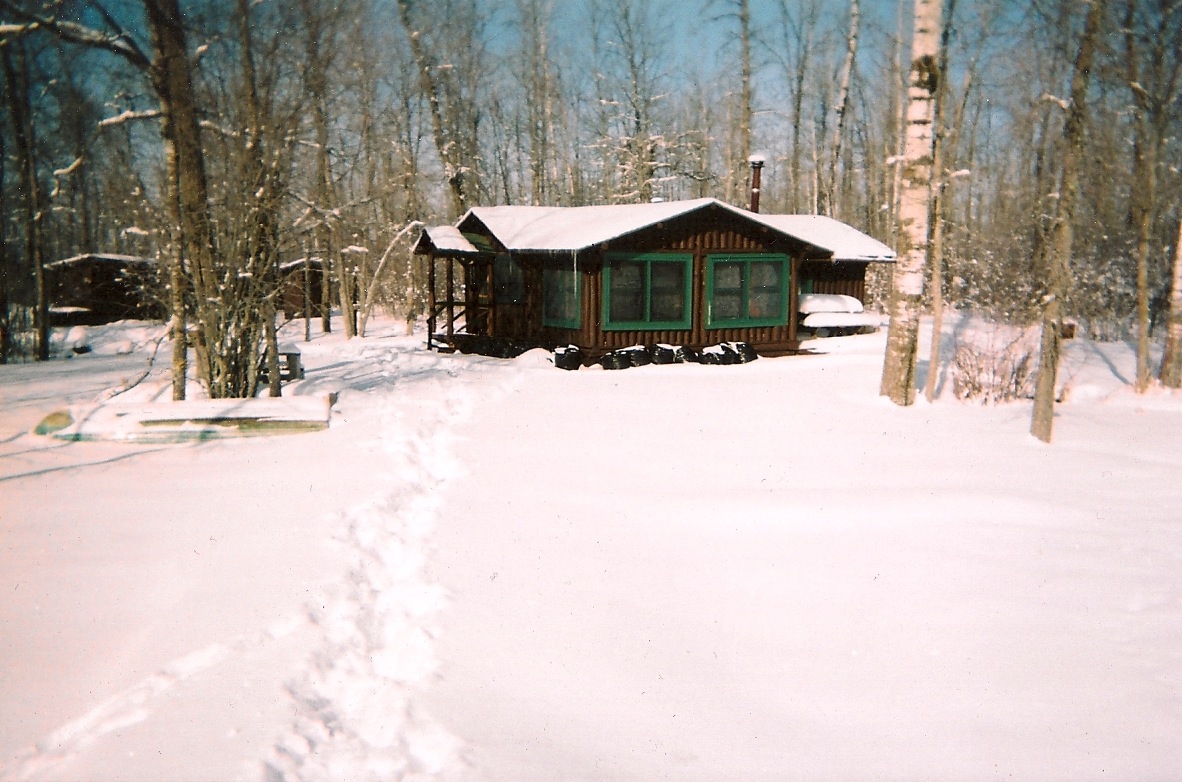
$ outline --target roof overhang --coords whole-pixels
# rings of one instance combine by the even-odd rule
[[[430,254],[440,257],[461,257],[478,255],[482,252],[456,226],[436,226],[425,228],[412,250],[416,254]]]
[[[828,217],[809,215],[779,215],[754,213],[711,198],[641,204],[558,207],[508,205],[470,208],[454,225],[426,229],[415,246],[415,253],[460,256],[481,252],[470,239],[486,234],[510,252],[537,254],[577,254],[658,226],[668,221],[708,210],[720,210],[773,233],[783,240],[806,246],[805,255],[821,260],[860,262],[893,262],[897,256],[891,248],[849,225]]]

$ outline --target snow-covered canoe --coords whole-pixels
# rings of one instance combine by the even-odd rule
[[[175,443],[237,437],[318,431],[328,427],[335,394],[330,396],[252,399],[198,400],[174,402],[122,403],[114,402],[76,406],[50,414],[34,429],[35,433],[69,441],[107,441],[149,443]]]

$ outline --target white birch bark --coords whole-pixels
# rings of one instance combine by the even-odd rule
[[[847,49],[841,72],[838,95],[835,107],[837,112],[831,147],[830,165],[825,190],[821,202],[821,213],[834,217],[837,211],[838,168],[842,151],[842,144],[849,100],[850,86],[856,56],[861,14],[859,0],[850,0],[850,25],[847,40]]]
[[[940,77],[937,58],[942,12],[942,0],[916,0],[907,114],[907,132],[900,209],[899,259],[894,270],[887,344],[880,393],[899,405],[911,405],[915,397],[915,370],[925,262],[929,237],[929,200],[934,136],[932,132],[935,100]]]

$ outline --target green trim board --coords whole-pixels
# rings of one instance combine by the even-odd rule
[[[576,329],[581,327],[581,274],[572,268],[557,268],[549,267],[542,270],[542,322],[545,327]]]
[[[790,294],[791,268],[788,256],[781,254],[758,253],[708,255],[706,261],[706,329],[787,325]]]
[[[602,322],[604,331],[643,330],[689,330],[692,324],[693,280],[693,254],[651,253],[609,253],[605,258],[603,270],[603,287]]]

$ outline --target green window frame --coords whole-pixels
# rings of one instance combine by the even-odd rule
[[[525,302],[525,281],[524,270],[509,253],[498,253],[494,259],[494,299],[497,304],[519,305]]]
[[[778,326],[787,324],[791,268],[787,255],[754,253],[752,254],[707,255],[706,328]]]
[[[581,326],[581,276],[574,268],[555,268],[549,267],[542,270],[542,321],[544,326],[559,328],[576,329]]]
[[[692,321],[692,297],[693,258],[692,254],[647,253],[643,254],[610,253],[606,256],[603,273],[604,291],[602,311],[602,322],[604,331],[639,330],[690,330]]]

